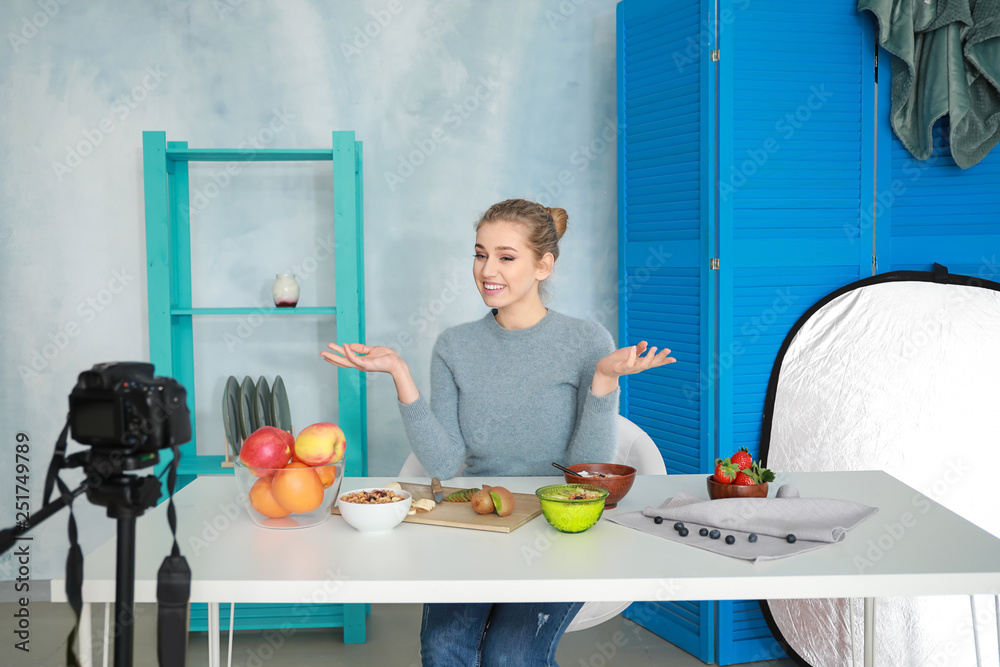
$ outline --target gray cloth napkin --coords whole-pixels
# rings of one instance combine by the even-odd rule
[[[849,530],[876,512],[876,508],[845,500],[825,498],[737,498],[710,500],[680,492],[657,507],[648,507],[642,511],[609,516],[609,520],[661,537],[725,555],[754,561],[776,559],[808,551],[843,540]],[[699,535],[700,528],[717,529],[721,532],[719,539]],[[688,530],[688,537],[682,537],[672,526],[681,521]],[[725,542],[726,535],[734,535],[735,543],[731,545]],[[757,542],[748,542],[751,532],[759,536]],[[790,544],[786,539],[789,534],[795,535],[796,541]],[[654,517],[662,517],[663,523],[655,524]]]

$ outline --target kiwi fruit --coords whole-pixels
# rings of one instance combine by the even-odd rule
[[[490,494],[491,487],[483,485],[483,488],[475,493],[471,499],[471,506],[478,514],[486,514],[494,512],[495,509],[494,502]]]
[[[496,486],[491,488],[489,492],[495,509],[498,515],[502,517],[507,516],[513,512],[514,508],[514,496],[510,491],[503,487]]]

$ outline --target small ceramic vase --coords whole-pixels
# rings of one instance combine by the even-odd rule
[[[295,278],[294,274],[276,274],[276,278],[273,284],[272,290],[272,294],[275,305],[280,308],[287,307],[296,307],[299,296],[299,286]]]

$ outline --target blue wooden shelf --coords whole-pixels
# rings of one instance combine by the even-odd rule
[[[195,476],[207,474],[217,474],[224,475],[233,473],[234,469],[231,464],[228,466],[223,466],[226,457],[221,455],[216,456],[210,455],[201,455],[190,459],[186,459],[183,454],[178,469],[178,475],[183,476]]]
[[[170,160],[191,162],[196,161],[216,162],[235,161],[333,161],[333,154],[332,150],[314,149],[207,149],[167,148],[165,157]]]
[[[252,314],[336,316],[337,340],[364,342],[363,197],[362,145],[351,131],[333,132],[331,149],[191,149],[186,142],[168,142],[163,131],[143,132],[143,158],[150,359],[158,375],[172,377],[185,387],[193,434],[198,433],[195,422],[194,315],[248,315]],[[330,161],[335,194],[330,220],[337,243],[334,250],[335,292],[336,307],[312,307],[290,308],[249,307],[193,308],[192,293],[189,162],[275,162]],[[348,437],[346,475],[363,476],[367,475],[367,432],[365,375],[338,368],[338,423]],[[183,486],[202,474],[232,474],[232,469],[223,466],[224,441],[220,427],[218,455],[199,455],[196,439],[182,445],[178,484]],[[345,643],[365,641],[365,605],[327,605],[330,619],[306,621],[304,625],[343,626]],[[242,626],[279,628],[288,618],[290,606],[263,605],[250,608],[242,607]],[[167,454],[155,470],[160,475],[172,458]],[[221,397],[211,403],[221,405]]]
[[[289,308],[267,307],[206,307],[202,308],[171,308],[170,314],[183,316],[188,315],[229,315],[252,314],[305,315],[335,315],[337,311],[336,307],[303,307]]]

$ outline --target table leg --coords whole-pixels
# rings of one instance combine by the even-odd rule
[[[78,655],[81,663],[81,667],[92,667],[92,640],[91,603],[83,602],[81,610],[80,621],[78,631]]]
[[[864,604],[864,625],[865,629],[864,652],[864,663],[865,667],[874,667],[875,663],[875,648],[876,634],[875,630],[876,618],[876,598],[866,597]]]
[[[208,648],[209,654],[208,667],[220,667],[220,648],[219,644],[220,634],[219,602],[207,602],[208,620]]]
[[[849,611],[850,642],[851,658],[851,667],[856,667],[856,652],[855,629],[854,606],[854,598],[847,598],[847,602]]]
[[[972,624],[973,636],[977,667],[981,667],[982,663],[981,662],[980,645],[978,633],[978,627],[974,596],[970,595],[971,618]]]
[[[230,615],[228,645],[228,654],[227,667],[232,667],[232,657],[234,634],[235,608],[235,603],[231,603],[230,610]]]
[[[111,603],[105,603],[104,625],[103,644],[102,650],[103,658],[103,667],[108,667],[109,665],[111,649],[110,648],[110,630],[111,608]]]

